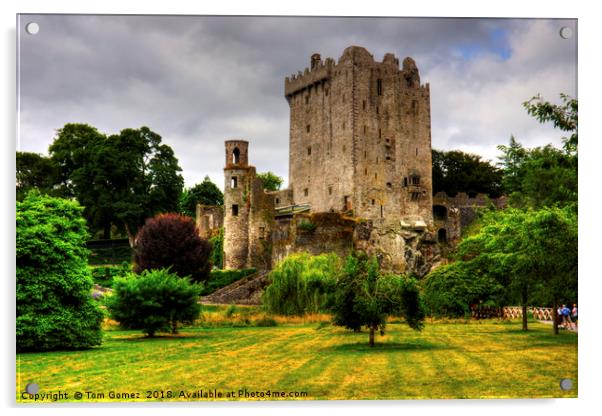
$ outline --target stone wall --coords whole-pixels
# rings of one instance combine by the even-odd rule
[[[251,186],[249,195],[250,203],[248,231],[249,246],[246,267],[261,270],[270,270],[272,267],[272,242],[271,238],[274,225],[274,217],[275,209],[273,196],[266,193],[263,188],[261,179],[256,178],[254,168],[252,172]]]
[[[224,206],[213,206],[197,204],[196,209],[196,224],[198,228],[200,237],[206,239],[207,239],[217,234],[223,225],[224,219]]]
[[[277,218],[273,234],[273,249],[272,262],[274,266],[290,254],[300,252],[308,252],[315,255],[329,252],[333,252],[342,257],[347,256],[353,249],[353,238],[356,221],[339,213],[317,213],[315,214],[300,214]]]
[[[493,199],[482,193],[471,195],[461,192],[455,196],[451,197],[444,192],[439,192],[433,196],[433,205],[434,227],[438,242],[454,244],[460,240],[462,234],[462,230],[468,226],[477,218],[478,210],[488,207],[493,207],[497,209],[502,209],[506,207],[507,201],[506,197],[495,198]]]

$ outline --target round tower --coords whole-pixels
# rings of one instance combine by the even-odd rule
[[[248,237],[249,217],[249,177],[248,154],[248,142],[243,140],[227,140],[225,144],[225,162],[224,175],[225,179],[224,198],[224,269],[239,269],[246,268],[248,255],[249,241]]]

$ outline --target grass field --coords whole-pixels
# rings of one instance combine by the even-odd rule
[[[232,391],[235,400],[279,399],[272,392],[304,392],[283,399],[390,399],[577,397],[577,335],[573,333],[552,334],[550,326],[534,322],[527,333],[520,331],[520,322],[483,321],[426,323],[423,332],[416,332],[399,323],[388,324],[386,336],[377,336],[377,346],[369,348],[367,333],[355,333],[323,323],[277,319],[281,323],[275,327],[227,327],[216,325],[216,320],[208,319],[205,327],[183,328],[178,335],[150,339],[135,331],[107,330],[102,347],[84,351],[18,354],[17,401],[25,404],[32,400],[20,398],[27,383],[39,383],[40,393],[61,391],[69,394],[68,401],[72,401],[76,391],[84,394],[82,401],[117,401],[112,393],[135,393],[132,401],[167,400],[215,400],[194,396],[216,391],[226,395]],[[564,392],[558,387],[561,378],[572,378],[575,388]],[[245,397],[244,389],[249,392],[264,392],[264,397]],[[209,318],[221,312],[213,308],[207,312]],[[85,391],[104,394],[104,397],[87,395]],[[179,398],[182,391],[193,396]],[[168,399],[168,391],[177,397]]]

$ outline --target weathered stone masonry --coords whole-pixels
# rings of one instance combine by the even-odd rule
[[[353,46],[346,49],[336,63],[331,57],[323,61],[318,54],[311,55],[309,68],[284,80],[284,91],[290,110],[289,188],[275,192],[264,191],[253,167],[248,164],[248,142],[243,140],[225,141],[224,244],[224,268],[254,267],[266,271],[291,252],[308,251],[315,254],[331,251],[344,255],[355,248],[376,255],[384,269],[424,276],[441,254],[437,239],[455,237],[454,225],[449,223],[448,208],[444,202],[439,204],[446,209],[445,221],[440,221],[441,208],[434,212],[438,219],[433,219],[430,101],[429,84],[421,85],[417,65],[412,58],[405,58],[400,69],[399,60],[392,54],[386,54],[382,62],[377,62],[365,48]]]

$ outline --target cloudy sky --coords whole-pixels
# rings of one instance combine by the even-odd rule
[[[57,129],[69,122],[87,123],[110,135],[124,128],[146,126],[160,134],[179,159],[187,186],[192,186],[208,175],[223,188],[224,139],[244,138],[250,141],[250,161],[260,172],[270,170],[288,179],[288,105],[283,95],[284,77],[308,67],[311,53],[338,59],[347,45],[365,46],[379,62],[388,51],[401,59],[412,55],[419,68],[422,82],[431,85],[432,147],[464,150],[497,162],[497,145],[507,143],[511,134],[528,147],[553,143],[560,146],[561,133],[528,117],[521,103],[538,93],[556,103],[560,92],[577,95],[577,29],[575,20],[509,19],[343,18],[259,17],[22,15],[19,28],[20,74],[20,124],[18,149],[46,154]],[[31,36],[24,31],[26,23],[39,23],[39,33]],[[559,34],[561,27],[571,27],[574,36],[564,40]]]

